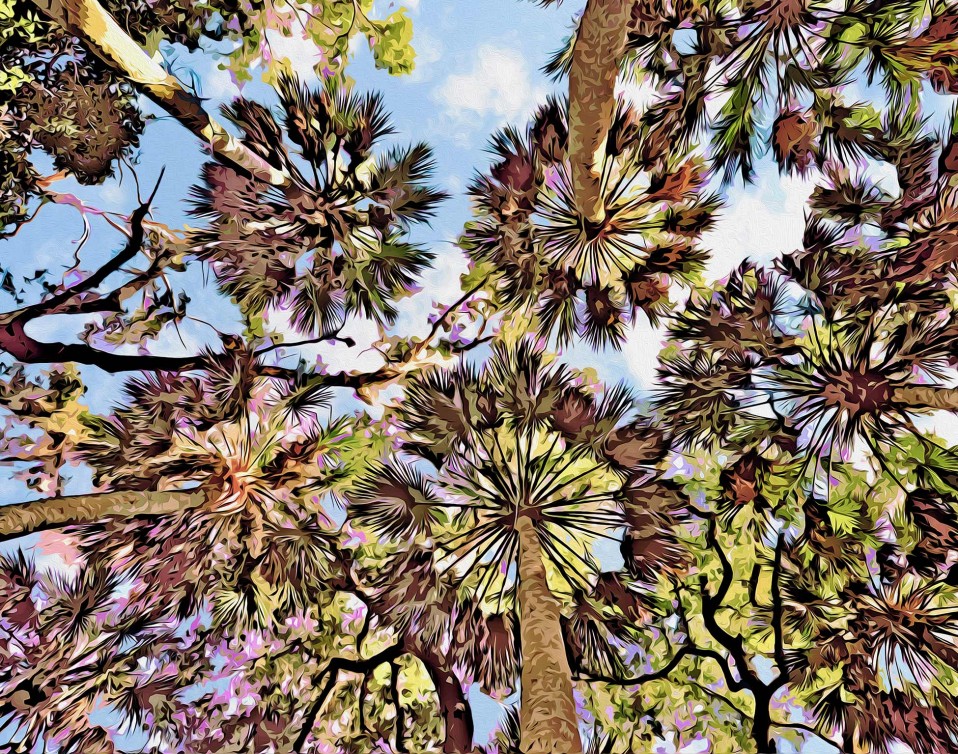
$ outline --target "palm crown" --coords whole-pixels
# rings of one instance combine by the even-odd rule
[[[923,81],[930,81],[939,92],[955,92],[954,35],[956,14],[950,3],[896,2],[855,2],[839,10],[819,0],[779,0],[763,3],[741,2],[726,3],[694,2],[664,6],[641,2],[634,6],[623,68],[626,74],[658,79],[660,96],[642,119],[651,141],[666,149],[670,139],[691,140],[704,125],[710,132],[712,161],[728,182],[737,172],[751,180],[755,159],[770,147],[780,169],[802,173],[833,158],[870,157],[885,159],[894,156],[877,109],[856,100],[849,84],[858,80],[876,85],[876,91],[891,107],[892,112],[905,110],[916,101]],[[571,46],[558,53],[549,69],[558,73],[568,68]],[[708,99],[718,91],[727,96],[719,107],[711,107]]]
[[[273,166],[287,171],[295,178],[292,187],[279,189],[219,163],[208,163],[203,170],[204,182],[194,189],[196,214],[211,221],[207,227],[194,233],[191,246],[198,257],[211,263],[223,290],[235,298],[247,315],[257,315],[271,305],[287,310],[296,329],[325,335],[338,329],[347,315],[355,312],[385,323],[395,317],[394,299],[413,290],[417,276],[430,262],[433,255],[405,238],[409,224],[425,222],[445,195],[427,185],[433,169],[431,151],[425,144],[374,152],[377,143],[392,131],[378,95],[358,96],[334,78],[312,93],[292,77],[282,77],[278,84],[282,119],[257,102],[241,99],[224,109],[226,117],[242,130],[244,143]]]
[[[509,128],[494,136],[491,148],[495,162],[488,174],[478,177],[471,188],[478,218],[467,225],[461,245],[486,273],[500,303],[505,309],[522,311],[533,318],[540,334],[564,342],[579,333],[594,347],[621,346],[629,323],[642,311],[654,322],[669,308],[668,289],[673,280],[686,283],[696,279],[706,257],[697,245],[698,236],[709,226],[719,202],[704,192],[707,175],[701,160],[687,153],[647,155],[638,124],[638,114],[628,105],[619,106],[602,161],[601,191],[606,215],[598,224],[587,223],[575,207],[571,192],[567,150],[567,105],[554,99],[541,108],[525,133]]]
[[[571,370],[546,364],[544,355],[525,342],[515,347],[498,346],[492,360],[478,371],[467,365],[427,373],[412,382],[399,415],[406,433],[399,452],[427,459],[409,469],[390,461],[377,476],[356,486],[350,494],[351,520],[397,537],[428,530],[436,539],[438,559],[481,600],[506,600],[514,573],[517,543],[515,520],[522,515],[533,519],[555,572],[554,589],[568,593],[573,586],[588,586],[597,571],[589,550],[580,544],[623,524],[623,471],[616,458],[634,466],[655,458],[654,443],[641,437],[638,428],[619,426],[632,409],[628,392],[612,388],[602,397],[593,397]],[[630,457],[622,446],[626,443],[641,450]]]
[[[404,432],[395,457],[349,493],[351,521],[393,536],[426,535],[432,542],[436,567],[478,613],[496,615],[513,606],[521,614],[523,715],[539,715],[527,729],[526,747],[539,752],[545,730],[554,725],[567,746],[578,746],[570,672],[564,649],[560,655],[562,621],[557,593],[578,605],[567,628],[584,644],[580,651],[588,665],[614,662],[615,652],[596,648],[586,593],[607,597],[620,589],[621,608],[627,612],[630,591],[626,581],[600,579],[590,544],[626,523],[627,481],[654,467],[662,454],[660,436],[639,420],[627,422],[632,400],[622,388],[592,394],[575,374],[560,366],[547,365],[543,353],[524,340],[515,346],[496,346],[492,358],[479,371],[467,365],[425,373],[411,382],[399,415]],[[501,665],[504,658],[490,657],[488,666]],[[552,695],[551,708],[545,703],[544,693]]]

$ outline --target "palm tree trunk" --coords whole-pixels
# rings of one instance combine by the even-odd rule
[[[210,146],[213,152],[225,161],[270,184],[283,187],[291,185],[291,178],[287,172],[275,168],[233,136],[204,109],[199,98],[185,90],[177,79],[170,75],[137,44],[96,0],[32,0],[41,13],[72,35],[80,39],[88,50],[113,70],[139,88]]]
[[[603,152],[614,114],[616,103],[614,89],[621,61],[625,50],[632,5],[628,0],[589,0],[580,21],[572,55],[569,77],[569,140],[573,193],[577,209],[587,222],[597,224],[604,220],[605,214],[600,184]]]
[[[531,519],[521,514],[516,523],[519,539],[518,594],[522,661],[520,717],[520,749],[523,754],[581,754],[582,750],[574,699],[570,668],[561,631],[559,604],[548,586],[539,536]]]
[[[899,405],[920,409],[932,409],[958,411],[958,388],[946,388],[930,386],[915,386],[898,388],[893,391],[892,400]]]
[[[446,754],[469,754],[473,749],[473,723],[469,706],[459,680],[452,671],[438,665],[430,665],[428,668],[436,686],[440,704],[440,709],[445,725],[445,737],[442,751]]]
[[[0,542],[39,531],[75,524],[87,523],[111,516],[155,516],[172,514],[201,505],[206,499],[205,493],[197,489],[181,491],[129,491],[58,497],[29,502],[0,506]]]

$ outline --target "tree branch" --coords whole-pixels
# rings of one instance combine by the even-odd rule
[[[577,675],[576,680],[592,682],[602,682],[610,685],[621,686],[640,685],[651,681],[660,680],[669,676],[686,656],[693,656],[715,660],[719,665],[726,683],[730,691],[735,692],[743,690],[746,686],[743,682],[734,678],[726,658],[718,652],[692,645],[684,645],[676,651],[671,660],[664,666],[658,670],[638,676],[627,678],[619,678],[597,675]]]
[[[259,356],[283,348],[293,348],[308,345],[313,345],[324,342],[338,342],[342,343],[348,347],[355,347],[355,341],[349,337],[338,337],[339,330],[334,332],[299,341],[285,342],[275,342],[256,351],[254,355]]]
[[[446,325],[453,312],[465,303],[469,298],[480,290],[486,284],[486,279],[484,276],[482,280],[471,288],[465,291],[461,297],[444,309],[444,310],[433,323],[427,336],[411,350],[415,353],[417,353],[427,346],[438,333],[441,328]]]
[[[405,745],[405,715],[402,705],[398,687],[399,673],[399,668],[397,663],[393,661],[390,664],[390,692],[393,699],[396,717],[395,720],[395,750],[402,754],[406,754],[408,750]]]
[[[204,355],[172,356],[142,355],[123,355],[102,351],[85,344],[46,343],[37,340],[25,332],[25,321],[21,319],[8,320],[0,316],[0,350],[6,351],[16,360],[22,363],[37,364],[70,362],[94,366],[111,373],[134,371],[183,371],[202,368],[206,365],[207,359]]]
[[[180,82],[164,70],[162,66],[147,55],[96,0],[32,0],[41,13],[72,35],[80,39],[90,52],[123,77],[139,88],[209,146],[214,154],[233,166],[274,186],[287,187],[293,185],[289,172],[274,167],[231,134],[204,109],[200,98],[184,89]]]
[[[84,279],[43,301],[15,312],[14,316],[23,317],[29,320],[40,316],[61,313],[76,308],[80,296],[96,288],[112,274],[120,270],[122,266],[134,258],[142,249],[145,236],[144,223],[165,171],[163,167],[151,196],[129,216],[130,231],[128,239],[123,249],[95,272]]]
[[[100,312],[118,309],[124,293],[129,290],[130,282],[103,297],[82,298],[142,251],[145,236],[144,223],[149,211],[152,196],[130,215],[130,234],[123,249],[96,271],[83,280],[43,301],[0,315],[0,348],[21,363],[48,363],[71,362],[95,366],[112,373],[143,370],[176,371],[200,368],[205,365],[207,357],[203,355],[193,355],[173,357],[150,355],[123,355],[102,351],[84,343],[65,344],[38,341],[26,332],[27,325],[34,320],[48,315]],[[135,288],[148,282],[147,272],[132,284]]]
[[[779,683],[786,677],[787,667],[784,645],[783,614],[783,604],[780,592],[780,587],[784,541],[784,535],[780,531],[776,543],[771,583],[772,615],[772,626],[774,641],[774,655],[778,670],[778,675],[772,684]]]
[[[794,729],[809,733],[815,735],[818,739],[841,752],[841,746],[826,736],[814,727],[810,725],[803,723],[778,722],[773,720],[770,724],[774,727]]]
[[[722,567],[722,577],[718,588],[714,594],[709,594],[707,580],[704,576],[700,577],[703,621],[707,630],[730,654],[736,665],[737,672],[744,687],[754,691],[757,686],[765,687],[752,672],[747,664],[743,639],[739,636],[734,636],[718,625],[716,612],[721,607],[733,581],[733,571],[726,555],[717,540],[716,531],[717,524],[714,514],[708,517],[707,543],[716,553]]]
[[[293,746],[293,752],[301,752],[304,748],[329,695],[339,678],[339,673],[343,671],[367,674],[383,663],[391,663],[403,655],[406,650],[402,644],[395,644],[366,659],[355,659],[340,657],[336,657],[330,660],[316,678],[316,682],[325,676],[326,681],[318,696],[306,712],[302,725]]]

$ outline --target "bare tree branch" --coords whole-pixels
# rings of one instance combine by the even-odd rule
[[[781,681],[787,673],[787,667],[784,645],[783,614],[783,604],[780,592],[780,588],[784,542],[784,535],[780,532],[777,539],[775,549],[771,583],[772,615],[771,621],[774,640],[774,655],[778,670],[776,681]]]
[[[707,630],[729,653],[735,662],[737,672],[744,686],[752,690],[761,683],[748,666],[742,638],[729,633],[717,623],[716,611],[721,607],[733,581],[733,571],[726,555],[717,540],[716,531],[717,525],[714,514],[708,518],[707,543],[716,553],[722,567],[722,577],[718,588],[714,594],[709,593],[706,580],[703,576],[701,580],[702,594],[702,616]]]
[[[367,674],[383,663],[391,663],[407,652],[402,644],[395,644],[366,659],[356,659],[337,657],[331,659],[315,679],[316,683],[325,676],[326,681],[319,694],[307,711],[304,717],[303,722],[292,748],[293,752],[301,752],[304,748],[329,695],[339,679],[339,675],[342,671]]]
[[[124,294],[129,292],[128,284],[102,297],[90,292],[140,252],[145,238],[144,223],[149,211],[151,197],[131,213],[129,235],[123,249],[96,271],[81,281],[43,301],[0,315],[0,348],[21,363],[53,363],[70,362],[95,366],[112,373],[141,370],[176,371],[200,368],[206,363],[206,355],[193,355],[173,357],[150,355],[123,355],[102,351],[84,343],[71,344],[42,342],[26,333],[28,323],[45,316],[60,314],[84,313],[117,310]],[[140,288],[148,282],[149,271],[132,284]]]

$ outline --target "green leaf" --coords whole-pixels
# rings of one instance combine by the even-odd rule
[[[372,29],[369,36],[376,67],[387,70],[390,74],[403,74],[412,72],[414,68],[415,52],[411,46],[413,32],[412,24],[403,7],[382,21],[372,23]]]

